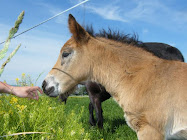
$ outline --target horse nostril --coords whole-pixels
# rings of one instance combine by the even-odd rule
[[[48,94],[48,95],[53,92],[54,92],[55,89],[54,86],[53,86],[49,88],[47,92]]]
[[[46,92],[46,90],[47,82],[44,80],[42,84],[42,88],[44,92],[45,94]]]
[[[50,95],[51,93],[55,91],[55,87],[54,86],[47,88],[46,89],[47,85],[47,82],[45,80],[42,84],[42,86],[43,90],[46,95]]]
[[[47,95],[49,95],[51,93],[48,91],[52,89],[46,89],[47,85],[47,82],[44,80],[42,84],[42,88],[44,93]]]
[[[47,87],[47,82],[44,80],[42,84],[43,91],[44,90],[45,90],[46,85]]]

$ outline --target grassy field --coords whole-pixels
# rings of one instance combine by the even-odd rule
[[[88,122],[89,117],[88,111],[89,97],[69,97],[66,105],[60,103],[57,98],[51,98],[44,96],[40,97],[39,101],[18,98],[14,96],[0,96],[0,136],[9,135],[16,133],[31,132],[40,132],[37,134],[24,134],[13,136],[0,137],[0,139],[11,139],[28,140],[34,139],[43,140],[51,139],[60,140],[88,140],[86,139],[95,140],[135,140],[137,139],[135,134],[126,124],[123,116],[123,112],[115,102],[111,99],[102,103],[104,115],[104,129],[100,130],[96,127],[90,126]]]

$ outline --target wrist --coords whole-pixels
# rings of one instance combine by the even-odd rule
[[[10,85],[6,84],[6,89],[9,94],[13,94],[14,95],[15,94],[14,89],[15,91],[15,87]]]
[[[13,94],[14,96],[14,87],[10,87],[10,94]]]
[[[13,94],[13,86],[11,86],[5,83],[1,82],[0,83],[0,93],[6,93]]]

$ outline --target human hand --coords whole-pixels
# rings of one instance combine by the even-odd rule
[[[13,87],[12,90],[12,94],[14,94],[16,96],[23,98],[28,98],[38,100],[39,98],[38,92],[42,94],[43,93],[41,89],[39,87],[35,86],[34,87],[28,86],[24,86],[26,87]]]

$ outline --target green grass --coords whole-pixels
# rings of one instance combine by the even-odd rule
[[[90,126],[88,122],[89,118],[88,103],[89,105],[89,98],[85,97],[69,97],[66,105],[59,102],[57,98],[51,98],[44,96],[40,97],[39,101],[25,99],[19,98],[12,96],[0,96],[0,136],[12,134],[22,132],[44,132],[46,133],[32,134],[27,134],[15,136],[9,136],[1,138],[0,139],[11,139],[26,140],[35,139],[33,140],[49,139],[62,140],[60,139],[69,140],[88,140],[86,139],[95,140],[136,140],[136,134],[126,125],[122,109],[111,99],[105,101],[102,105],[103,109],[104,121],[104,129],[100,130],[96,127]]]

